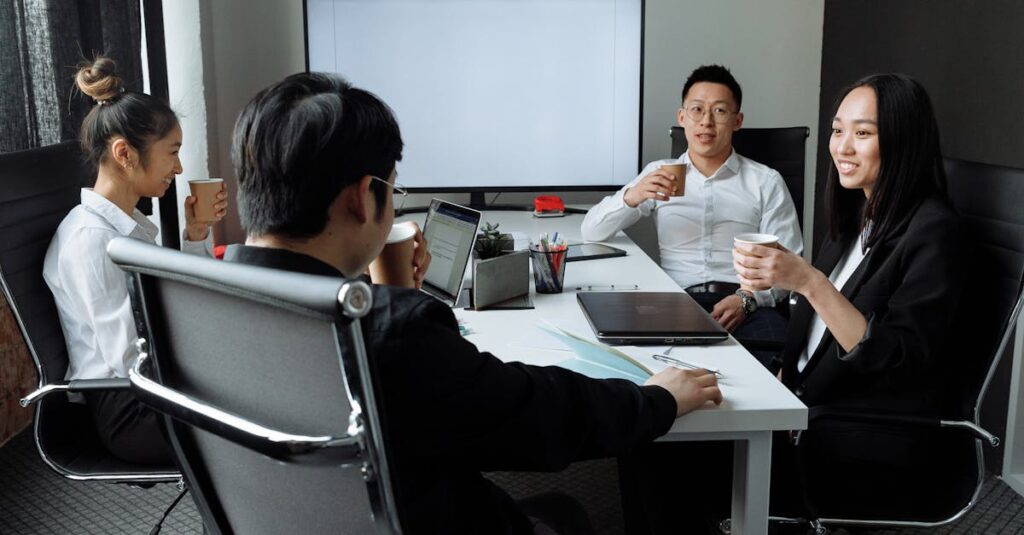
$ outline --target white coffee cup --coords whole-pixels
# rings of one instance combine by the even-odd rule
[[[770,247],[777,247],[779,240],[778,236],[760,233],[746,233],[734,236],[734,243],[740,243],[758,245]]]

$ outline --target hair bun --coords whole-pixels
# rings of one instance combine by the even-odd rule
[[[122,79],[114,74],[116,65],[114,61],[102,56],[97,56],[92,63],[86,62],[81,64],[75,78],[76,84],[83,93],[92,98],[98,103],[102,104],[120,95],[124,89]]]

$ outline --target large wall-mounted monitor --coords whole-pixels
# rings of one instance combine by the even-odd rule
[[[395,110],[405,142],[404,157],[398,168],[400,182],[417,191],[610,190],[632,179],[638,170],[641,144],[642,0],[306,0],[308,70],[338,73],[356,85],[376,93]]]

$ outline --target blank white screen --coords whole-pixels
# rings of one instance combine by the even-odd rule
[[[355,85],[376,93],[395,110],[406,146],[399,170],[401,184],[416,188],[487,188],[563,186],[618,186],[631,179],[638,170],[640,123],[641,0],[307,0],[309,70],[339,73]]]

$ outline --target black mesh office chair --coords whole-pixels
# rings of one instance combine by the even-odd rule
[[[287,272],[196,257],[128,239],[115,239],[107,249],[112,259],[133,277],[132,297],[137,319],[141,352],[149,352],[130,373],[132,389],[144,403],[165,414],[172,445],[208,530],[213,533],[341,533],[400,532],[384,448],[370,364],[365,351],[358,319],[368,312],[373,301],[369,286],[362,282]],[[143,366],[152,360],[151,381]]]
[[[945,166],[949,177],[950,196],[972,243],[971,281],[984,281],[983,290],[968,290],[958,311],[957,363],[947,363],[948,399],[944,418],[926,418],[915,415],[883,414],[810,407],[808,429],[801,434],[799,446],[801,456],[814,447],[816,436],[833,420],[874,423],[883,437],[886,429],[916,427],[932,435],[926,455],[932,464],[923,466],[918,477],[912,478],[901,493],[905,497],[897,502],[900,519],[879,511],[892,510],[892,504],[880,503],[892,498],[883,488],[877,495],[866,495],[855,504],[828,504],[829,486],[843,483],[817,479],[815,467],[804,467],[802,477],[808,510],[815,514],[811,525],[823,534],[829,526],[904,527],[937,527],[957,520],[969,511],[977,501],[985,478],[984,445],[998,446],[999,439],[981,427],[981,406],[1001,357],[1009,345],[1024,299],[1024,214],[1020,207],[1020,199],[1024,198],[1024,170],[948,159]],[[794,519],[776,519],[785,523]]]
[[[67,348],[52,295],[42,277],[43,262],[50,241],[60,223],[69,211],[80,203],[80,187],[91,185],[93,179],[82,165],[81,150],[75,140],[41,148],[0,154],[0,285],[15,317],[38,371],[39,388],[21,401],[24,407],[36,402],[34,433],[38,450],[45,463],[63,476],[77,480],[99,480],[111,482],[148,483],[179,480],[180,476],[174,466],[158,467],[134,465],[117,459],[108,453],[93,428],[86,406],[69,402],[65,393],[97,389],[128,388],[127,379],[64,381],[68,363]]]
[[[783,127],[781,128],[742,128],[733,134],[733,147],[739,154],[775,169],[782,175],[794,203],[801,228],[803,230],[804,181],[806,141],[809,135],[809,127]],[[673,126],[670,133],[672,143],[671,156],[677,159],[688,147],[683,127]]]

